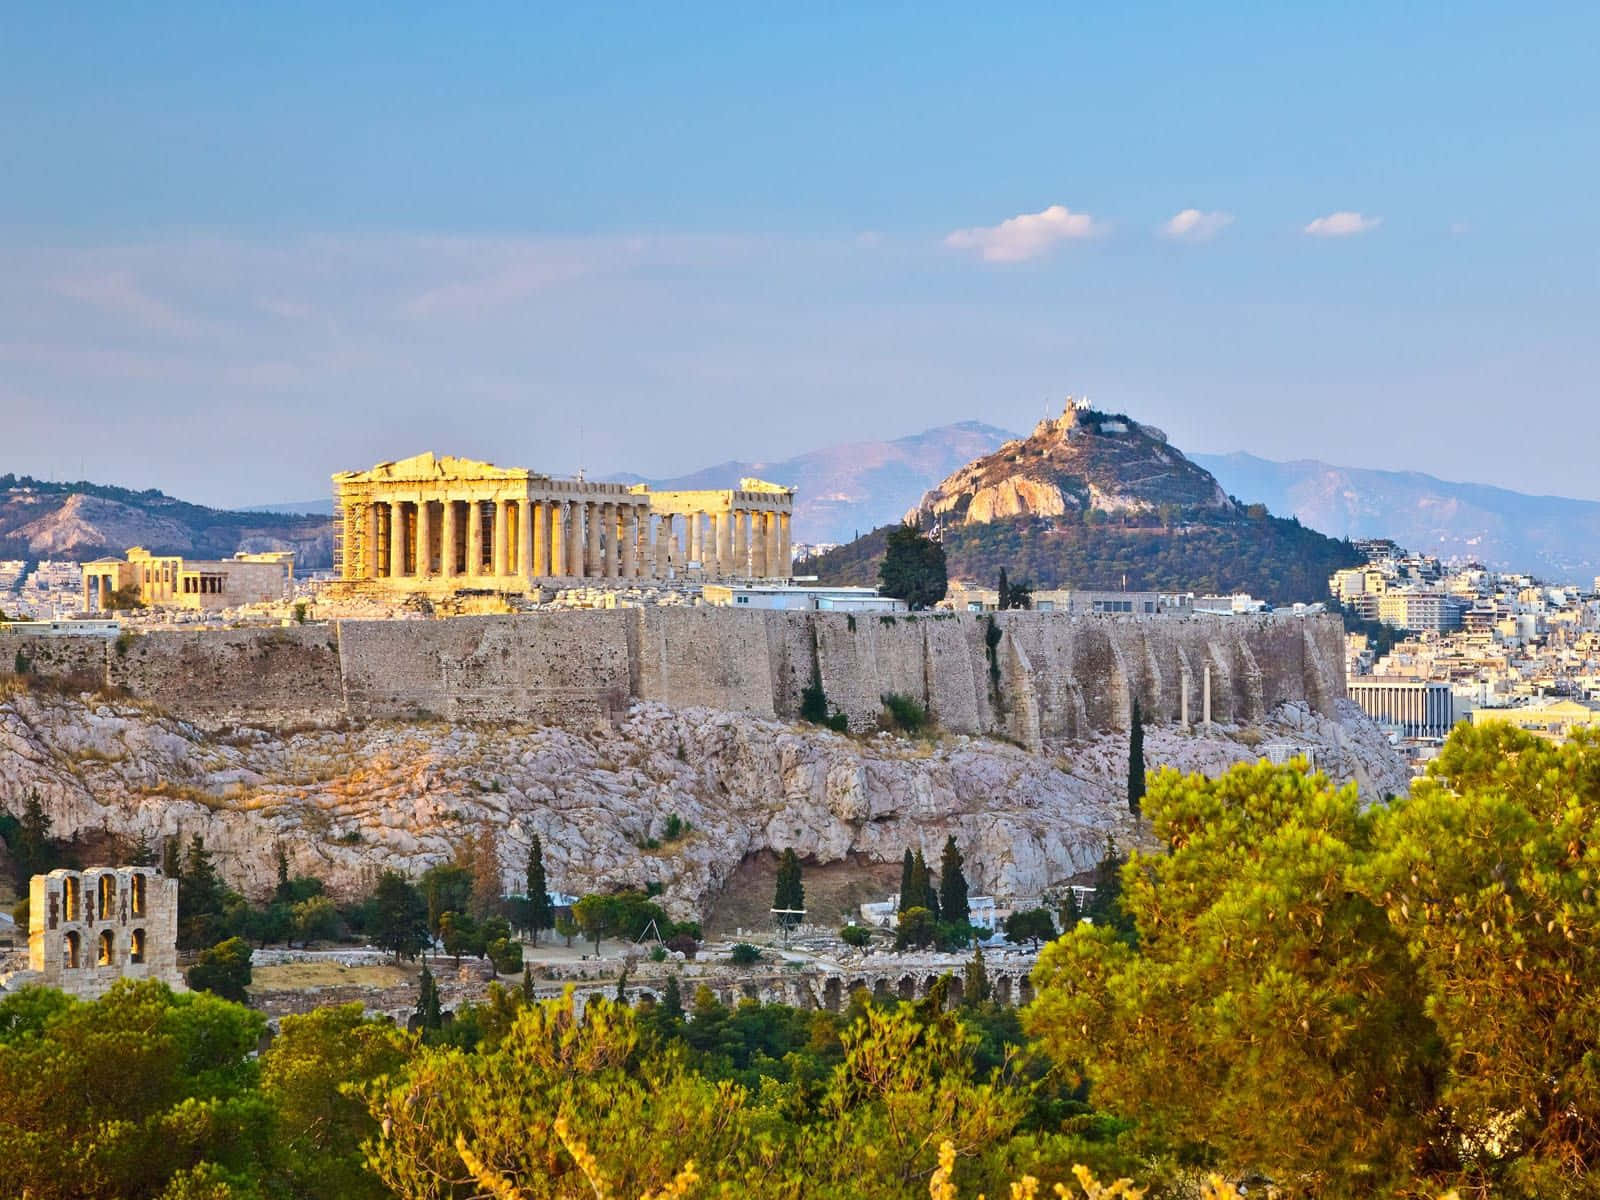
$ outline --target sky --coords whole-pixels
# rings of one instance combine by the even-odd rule
[[[900,436],[961,419],[1024,430],[1075,394],[1164,428],[1180,448],[1403,470],[1600,500],[1600,71],[1600,6],[1586,5],[838,5],[210,4],[0,6],[0,471],[112,482],[227,506],[326,496],[329,474],[431,449],[556,473],[674,475],[729,459],[777,459],[840,441]]]

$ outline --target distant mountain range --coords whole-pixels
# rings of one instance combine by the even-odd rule
[[[1473,559],[1493,568],[1526,571],[1554,581],[1586,582],[1600,571],[1600,502],[1529,495],[1486,485],[1445,481],[1426,474],[1342,467],[1314,460],[1275,462],[1241,452],[1223,455],[1191,454],[1193,461],[1211,471],[1228,492],[1243,501],[1264,503],[1274,513],[1293,514],[1303,523],[1335,537],[1389,537],[1407,548],[1446,557]]]
[[[798,488],[792,540],[805,543],[843,543],[916,507],[927,488],[963,464],[986,455],[1016,435],[981,422],[969,421],[934,428],[918,434],[893,440],[842,443],[779,461],[729,461],[691,474],[669,479],[632,479],[665,489],[728,488],[742,477],[755,477]]]
[[[87,482],[58,483],[0,474],[0,559],[87,561],[109,555],[121,555],[131,546],[140,545],[155,553],[211,559],[229,557],[237,551],[294,550],[298,565],[308,570],[331,566],[332,526],[327,516],[218,510],[181,501],[153,489],[140,491]]]

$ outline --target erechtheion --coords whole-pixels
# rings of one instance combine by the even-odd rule
[[[472,589],[525,590],[541,582],[577,579],[628,583],[641,580],[787,578],[794,489],[750,478],[727,490],[652,492],[647,486],[560,478],[430,452],[363,471],[335,474],[335,569],[343,581],[408,592]]]

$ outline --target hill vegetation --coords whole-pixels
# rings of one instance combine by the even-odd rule
[[[257,1200],[327,1196],[443,1200],[450,1197],[815,1197],[823,1200],[1048,1194],[1131,1195],[1091,1189],[1073,1165],[1148,1185],[1151,1200],[1252,1195],[1423,1199],[1447,1192],[1512,1200],[1589,1196],[1600,1161],[1600,1093],[1592,1063],[1600,1010],[1600,741],[1580,738],[1561,748],[1504,727],[1457,731],[1413,795],[1372,806],[1297,767],[1240,766],[1216,780],[1158,772],[1142,805],[1161,853],[1102,863],[1087,925],[1073,911],[1033,972],[1034,1002],[1021,1014],[991,1001],[981,952],[916,1004],[854,994],[839,1012],[720,1001],[705,987],[685,996],[678,976],[640,1004],[530,1000],[531,978],[449,1018],[425,974],[411,1033],[348,1006],[288,1017],[263,1051],[264,1017],[202,991],[175,997],[160,983],[123,984],[92,1005],[37,987],[0,1000],[0,1193],[49,1200]],[[1052,937],[1054,913],[1035,909],[1039,937]],[[1009,1192],[1024,1173],[1044,1187]]]
[[[1241,590],[1276,603],[1326,600],[1330,573],[1365,561],[1351,543],[1328,538],[1291,519],[1274,518],[1255,505],[1227,522],[1164,525],[1159,518],[1089,519],[1025,517],[945,528],[942,538],[950,577],[992,584],[1003,568],[1012,579],[1030,581],[1038,588],[1165,590],[1224,594]],[[824,583],[875,586],[891,526],[885,526],[820,556],[796,563],[796,574],[816,574]]]

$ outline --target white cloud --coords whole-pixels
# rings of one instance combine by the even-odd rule
[[[1309,235],[1319,237],[1339,237],[1363,234],[1377,228],[1382,222],[1382,217],[1369,217],[1357,212],[1347,211],[1339,211],[1316,218],[1304,227],[1303,232]]]
[[[1212,239],[1234,220],[1232,214],[1220,211],[1205,212],[1191,207],[1179,212],[1161,226],[1161,235],[1170,239],[1200,242]]]
[[[977,227],[953,231],[944,238],[944,245],[961,250],[978,250],[985,262],[1022,262],[1046,254],[1060,241],[1084,239],[1103,232],[1104,226],[1085,213],[1075,213],[1061,205],[1053,205],[1040,212],[1015,216],[991,227]]]

